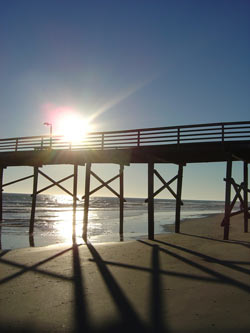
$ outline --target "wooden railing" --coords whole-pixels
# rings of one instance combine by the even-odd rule
[[[200,142],[210,142],[243,141],[250,140],[250,121],[238,122],[216,123],[191,125],[187,126],[166,127],[139,129],[118,131],[96,132],[88,133],[81,142],[67,142],[63,136],[53,136],[51,137],[47,135],[41,136],[22,137],[14,138],[0,139],[0,152],[26,151],[35,150],[60,149],[77,150],[92,149],[96,150],[129,148],[134,147],[189,143]]]

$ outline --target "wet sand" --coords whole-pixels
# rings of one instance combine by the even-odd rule
[[[218,215],[203,219],[197,219],[181,223],[181,234],[168,234],[156,235],[154,241],[144,240],[119,243],[91,244],[74,246],[66,245],[56,245],[38,248],[31,248],[0,252],[0,330],[4,332],[20,331],[27,332],[70,332],[75,331],[104,332],[123,332],[134,329],[155,332],[250,332],[250,240],[249,233],[243,233],[243,215],[235,216],[231,221],[229,241],[223,241],[223,230],[220,226],[222,216]]]

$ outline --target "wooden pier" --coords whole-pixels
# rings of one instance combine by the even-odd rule
[[[250,161],[250,121],[240,122],[201,124],[187,126],[165,127],[116,131],[88,133],[83,141],[76,144],[66,141],[62,136],[40,136],[0,139],[0,184],[1,188],[0,195],[0,221],[2,221],[2,190],[7,186],[33,177],[33,187],[30,223],[30,233],[31,237],[34,231],[36,200],[37,195],[53,186],[57,186],[73,197],[73,226],[75,226],[75,218],[77,199],[78,166],[85,166],[85,183],[83,229],[83,238],[86,242],[88,235],[88,223],[89,197],[100,189],[105,187],[120,199],[120,224],[119,229],[121,240],[123,239],[124,207],[124,167],[134,163],[146,163],[148,167],[148,197],[146,201],[148,205],[148,239],[154,239],[154,199],[162,190],[167,189],[176,200],[175,232],[180,233],[182,180],[184,176],[183,169],[187,163],[203,163],[226,162],[225,214],[222,224],[224,228],[224,239],[228,240],[229,236],[230,216],[242,213],[244,217],[243,232],[248,232],[249,209],[248,204],[248,165]],[[73,166],[73,173],[59,181],[55,181],[39,169],[44,165],[69,164]],[[14,180],[8,183],[3,184],[4,169],[13,166],[29,166],[33,168],[33,175]],[[118,165],[119,173],[106,182],[98,175],[91,170],[94,163],[105,163]],[[167,164],[171,163],[178,166],[178,174],[167,182],[154,167],[156,163]],[[233,161],[242,161],[244,178],[241,184],[236,184],[232,176],[232,165]],[[41,190],[37,188],[39,175],[44,177],[52,183]],[[73,178],[73,194],[60,184],[69,178]],[[98,187],[90,191],[91,176],[101,182]],[[119,178],[120,192],[116,192],[109,184]],[[163,184],[158,190],[154,192],[154,180],[156,176]],[[240,211],[232,212],[237,199],[240,201]],[[231,191],[233,187],[236,196],[231,202]],[[169,186],[176,181],[176,191]]]

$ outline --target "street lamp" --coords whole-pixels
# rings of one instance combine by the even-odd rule
[[[52,148],[52,123],[46,122],[44,122],[45,127],[46,126],[49,126],[50,128],[50,148]]]

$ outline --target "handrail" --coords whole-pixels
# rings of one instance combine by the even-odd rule
[[[219,142],[245,140],[250,141],[250,121],[238,122],[214,123],[174,126],[168,127],[149,128],[126,130],[101,132],[89,132],[82,141],[76,143],[67,141],[63,136],[52,136],[47,135],[23,137],[16,137],[0,139],[0,152],[26,151],[55,149],[72,150],[96,149],[100,150],[111,149],[120,149],[145,146],[175,144],[198,142]]]

